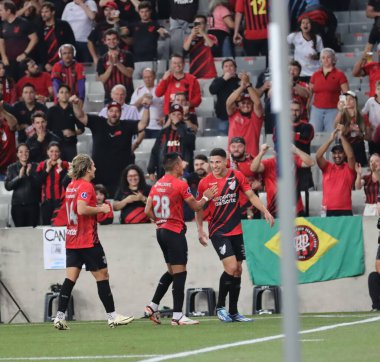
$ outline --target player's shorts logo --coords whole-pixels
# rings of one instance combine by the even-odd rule
[[[87,192],[82,192],[81,195],[82,200],[83,199],[87,199]]]
[[[319,248],[319,239],[317,234],[309,227],[305,225],[297,225],[295,231],[295,239],[294,241],[297,254],[297,259],[300,261],[305,261],[311,259],[317,252]]]
[[[226,252],[226,244],[222,245],[224,246],[219,247],[219,251],[221,255],[224,255]]]

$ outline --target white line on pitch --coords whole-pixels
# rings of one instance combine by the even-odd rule
[[[59,356],[55,357],[51,356],[47,357],[10,357],[0,358],[0,361],[42,361],[63,360],[84,360],[107,359],[114,359],[137,358],[148,358],[160,356],[161,355],[106,355],[104,356]]]
[[[276,335],[243,341],[225,344],[213,346],[191,351],[186,351],[163,356],[159,356],[143,360],[142,362],[155,362],[191,356],[200,354],[210,352],[241,346],[254,344],[276,340],[284,338],[284,334],[279,334],[281,335]],[[301,331],[300,330],[299,334],[306,334],[318,332],[325,331],[342,327],[368,323],[379,321],[380,317],[376,317],[358,321],[342,323],[326,326],[322,326],[317,328]]]

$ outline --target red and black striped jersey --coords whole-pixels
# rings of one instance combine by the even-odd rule
[[[268,11],[269,9],[268,0],[236,0],[235,11],[237,13],[243,13],[245,18],[245,28],[244,35],[247,40],[253,40],[268,39],[268,30],[267,30],[269,22]]]
[[[366,197],[365,203],[372,204],[376,204],[378,199],[379,191],[380,193],[379,183],[378,181],[374,182],[372,178],[372,174],[368,174],[368,175],[363,176],[364,186],[365,197]]]
[[[201,199],[205,190],[217,184],[218,192],[210,202],[209,200],[208,207],[210,213],[209,222],[209,236],[211,237],[215,235],[224,236],[238,235],[242,234],[241,220],[239,200],[239,192],[245,192],[251,189],[247,179],[240,171],[228,169],[227,174],[222,178],[217,178],[211,173],[201,180],[198,187],[198,199]]]

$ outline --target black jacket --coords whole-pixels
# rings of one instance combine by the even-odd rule
[[[187,128],[185,122],[180,122],[176,125],[177,129],[175,130],[170,126],[162,129],[159,134],[152,149],[150,158],[147,170],[149,174],[157,173],[157,179],[163,176],[165,172],[163,168],[163,156],[169,152],[178,152],[181,156],[182,159],[188,163],[190,170],[192,170],[193,164],[193,155],[195,147],[195,134],[191,130]]]
[[[50,142],[54,141],[59,143],[60,144],[61,144],[61,140],[58,136],[53,133],[47,130],[45,138],[43,142],[39,142],[36,134],[26,140],[26,143],[30,150],[30,160],[34,162],[41,162],[47,159],[47,148]]]
[[[216,116],[220,119],[225,120],[229,119],[226,109],[226,101],[230,94],[239,87],[240,79],[236,76],[231,78],[226,81],[223,77],[218,77],[213,80],[209,87],[210,93],[217,96],[217,100],[215,106],[215,110]]]
[[[41,192],[36,176],[37,163],[32,163],[31,171],[29,176],[25,175],[22,177],[19,176],[21,165],[19,161],[18,161],[8,166],[7,171],[5,182],[5,188],[9,191],[13,191],[11,205],[28,205],[39,204],[40,197]]]

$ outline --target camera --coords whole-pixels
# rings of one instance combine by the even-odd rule
[[[199,22],[195,22],[193,23],[194,27],[199,26],[202,24]]]

